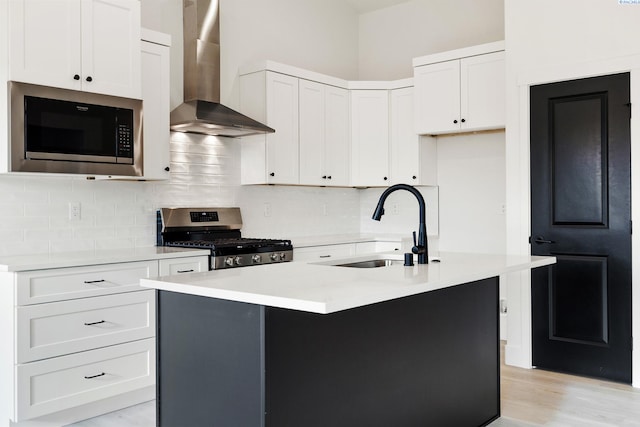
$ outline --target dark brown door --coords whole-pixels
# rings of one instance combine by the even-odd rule
[[[630,134],[629,73],[535,86],[531,88],[531,252],[536,255],[555,255],[558,263],[551,268],[532,270],[532,318],[533,362],[535,367],[631,383],[631,251]]]

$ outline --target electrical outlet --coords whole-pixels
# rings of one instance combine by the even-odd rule
[[[392,206],[392,214],[394,215],[398,215],[399,213],[399,204],[397,203],[393,203]]]
[[[498,212],[499,215],[505,215],[506,213],[506,205],[507,204],[503,203],[499,205]]]
[[[68,206],[68,208],[69,220],[74,221],[79,221],[81,218],[81,206],[80,202],[70,202]]]
[[[265,218],[266,217],[271,217],[272,212],[271,205],[270,203],[264,203],[263,209]]]

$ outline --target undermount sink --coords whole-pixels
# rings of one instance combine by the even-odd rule
[[[402,265],[404,261],[393,259],[374,259],[368,260],[355,262],[351,262],[343,264],[335,264],[333,265],[341,267],[364,268],[371,268],[384,267],[394,265]]]

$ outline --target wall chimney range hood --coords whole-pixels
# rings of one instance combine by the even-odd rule
[[[275,130],[232,109],[220,104],[220,48],[219,25],[219,0],[183,0],[184,64],[184,102],[170,113],[170,130],[175,131],[197,133],[235,138],[250,135],[271,133]]]

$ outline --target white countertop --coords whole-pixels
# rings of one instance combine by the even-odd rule
[[[133,249],[103,250],[43,254],[21,255],[0,257],[0,272],[13,272],[92,265],[165,259],[166,258],[178,258],[203,255],[208,256],[211,252],[207,249],[191,249],[172,247],[142,247]]]
[[[555,263],[555,257],[494,255],[454,253],[438,253],[441,262],[405,267],[401,264],[375,268],[352,268],[333,266],[338,260],[320,263],[293,262],[195,273],[141,280],[141,286],[169,291],[241,302],[325,314],[431,291],[496,276],[507,273],[539,267]],[[374,258],[385,258],[402,259],[402,255],[395,252],[344,258],[345,263]]]

